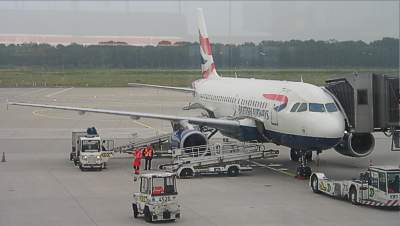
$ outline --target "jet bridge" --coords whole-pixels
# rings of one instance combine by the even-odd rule
[[[388,75],[369,73],[354,73],[334,77],[337,77],[326,81],[325,90],[332,95],[344,114],[346,119],[346,130],[351,133],[358,134],[369,134],[373,132],[383,132],[388,136],[392,136],[392,150],[400,151],[400,96],[399,85],[400,83],[398,75]]]

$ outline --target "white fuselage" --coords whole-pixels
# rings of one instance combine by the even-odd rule
[[[213,79],[202,79],[193,83],[195,90],[195,102],[200,104],[209,111],[214,113],[214,117],[219,118],[224,118],[243,119],[242,123],[244,127],[248,127],[242,132],[250,133],[255,126],[248,119],[250,118],[263,123],[265,134],[270,137],[273,142],[294,148],[304,149],[319,150],[330,148],[337,144],[343,136],[345,128],[344,122],[344,118],[341,112],[337,110],[328,112],[324,104],[334,103],[333,98],[321,88],[313,85],[301,82],[280,81],[237,78],[224,78],[220,77]],[[308,108],[304,111],[290,111],[297,102],[299,107],[304,102]],[[322,105],[323,109],[310,109],[310,105],[319,107]]]

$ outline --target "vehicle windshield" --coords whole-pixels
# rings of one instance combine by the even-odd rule
[[[390,172],[387,174],[388,180],[387,178],[388,184],[388,193],[400,193],[400,172]]]
[[[82,152],[96,152],[100,151],[100,141],[98,140],[83,140],[82,143]]]
[[[309,103],[309,111],[312,112],[325,112],[325,108],[323,104],[315,103]]]
[[[336,103],[329,103],[325,104],[325,105],[327,112],[337,112],[338,110],[335,104]]]
[[[152,194],[155,195],[169,195],[176,194],[176,190],[175,177],[154,177],[153,179],[153,183]]]

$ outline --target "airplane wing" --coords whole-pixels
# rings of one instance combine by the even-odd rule
[[[149,84],[135,83],[128,83],[128,86],[135,87],[144,87],[157,88],[171,90],[183,92],[189,92],[193,93],[195,90],[191,88],[181,87],[166,86],[154,85]]]
[[[75,111],[82,113],[88,112],[105,114],[125,116],[128,116],[136,120],[142,118],[147,118],[163,120],[172,121],[187,121],[192,124],[209,126],[214,128],[218,128],[237,127],[241,125],[237,120],[219,119],[210,118],[192,117],[176,116],[157,114],[147,113],[124,111],[89,108],[72,107],[66,106],[35,104],[27,103],[9,102],[8,105],[15,105],[24,106],[45,108],[52,109]]]

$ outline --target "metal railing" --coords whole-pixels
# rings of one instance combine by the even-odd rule
[[[226,143],[221,143],[205,145],[191,147],[180,149],[175,149],[172,154],[176,162],[183,161],[191,159],[200,158],[212,158],[234,154],[240,153],[245,154],[253,153],[259,151],[261,152],[265,150],[265,146],[263,144],[255,143],[247,143],[231,142]]]

